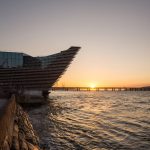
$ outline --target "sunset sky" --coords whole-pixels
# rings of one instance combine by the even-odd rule
[[[82,48],[66,72],[56,85],[65,86],[141,86],[150,85],[150,0],[0,0],[0,50],[5,51],[15,51],[27,53],[34,56],[48,55],[67,49],[71,46],[81,46]]]

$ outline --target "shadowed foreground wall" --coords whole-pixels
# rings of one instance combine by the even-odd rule
[[[4,146],[11,145],[12,143],[12,138],[13,128],[14,122],[16,111],[16,106],[15,97],[13,96],[9,99],[0,99],[0,148],[1,150],[3,145]]]
[[[36,136],[35,132],[33,129],[32,125],[29,120],[27,115],[20,106],[16,103],[15,96],[13,96],[9,99],[0,99],[0,150],[21,150],[19,149],[28,150],[40,150],[39,145],[39,140],[38,136]]]

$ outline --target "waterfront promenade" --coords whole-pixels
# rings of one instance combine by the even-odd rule
[[[54,91],[58,91],[56,90],[63,91],[150,91],[150,87],[97,87],[93,88],[89,87],[52,87],[51,90]]]

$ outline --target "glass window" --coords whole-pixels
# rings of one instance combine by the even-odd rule
[[[8,68],[14,67],[23,66],[23,54],[21,53],[7,52],[0,52],[0,66],[4,65],[2,66],[5,68],[10,67]]]
[[[8,59],[7,62],[9,64],[7,64],[10,69],[12,66],[11,59]]]
[[[12,59],[12,67],[15,67],[15,59]]]
[[[7,57],[7,53],[5,51],[3,54],[4,59],[8,58]]]
[[[15,59],[15,53],[12,53],[12,59]]]
[[[7,53],[7,59],[11,59],[11,53]]]
[[[1,66],[3,61],[2,54],[1,52],[0,54],[0,66]]]

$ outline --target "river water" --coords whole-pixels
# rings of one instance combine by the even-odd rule
[[[116,150],[146,150],[150,149],[150,92],[142,91],[143,92],[116,91],[115,92],[109,91],[103,91],[95,92],[97,91],[83,92],[60,92],[56,91],[51,93],[48,104],[38,107],[27,110],[34,127],[39,135],[41,140],[41,145],[43,149],[50,150]]]

